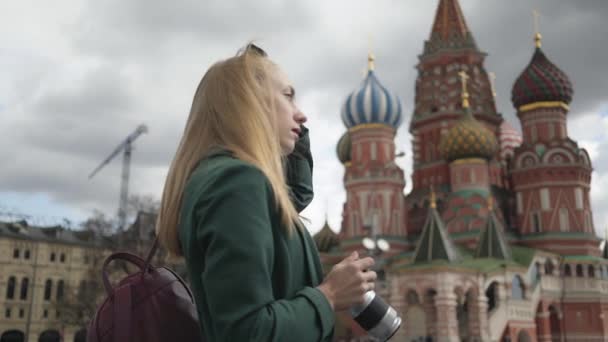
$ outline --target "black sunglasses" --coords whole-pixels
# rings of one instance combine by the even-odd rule
[[[268,56],[266,52],[263,49],[252,43],[250,43],[245,47],[245,51],[248,52],[250,51],[262,57],[266,57]]]

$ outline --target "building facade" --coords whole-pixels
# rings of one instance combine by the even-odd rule
[[[101,281],[101,267],[106,257],[117,248],[119,242],[127,246],[126,250],[141,256],[145,256],[153,242],[156,213],[139,212],[136,216],[134,223],[120,236],[116,234],[110,236],[100,233],[103,229],[92,227],[82,230],[72,230],[61,227],[36,227],[28,226],[27,222],[0,222],[0,342],[85,342],[87,325],[106,294]],[[136,270],[126,265],[118,265],[110,264],[109,273],[110,278],[113,282]],[[152,263],[156,265],[163,264],[172,268],[181,275],[185,277],[185,270],[183,266],[163,262],[166,255],[158,250]]]
[[[56,303],[69,296],[69,291],[83,287],[81,283],[89,280],[91,263],[101,248],[90,235],[85,232],[72,231],[59,227],[46,228],[30,227],[23,221],[10,223],[0,223],[0,298],[0,341],[26,341],[30,342],[45,341],[76,341],[84,341],[86,336],[84,326],[64,325],[61,310]]]
[[[341,115],[347,130],[337,144],[338,157],[345,167],[344,184],[347,193],[340,233],[336,235],[327,225],[314,236],[327,269],[353,250],[368,251],[377,258],[379,277],[377,290],[404,318],[394,341],[608,341],[608,254],[600,249],[601,240],[596,236],[589,196],[592,167],[588,153],[568,136],[567,119],[573,88],[568,76],[551,61],[542,48],[541,36],[537,32],[531,60],[514,82],[511,96],[522,135],[496,109],[491,75],[484,67],[485,54],[478,47],[457,0],[439,0],[434,23],[416,67],[414,110],[409,122],[409,130],[413,138],[413,161],[412,190],[404,196],[405,179],[402,170],[395,165],[394,136],[403,118],[399,100],[381,84],[373,69],[374,57],[369,55],[369,71],[361,86],[346,98]],[[339,315],[338,341],[366,341],[366,334],[348,316]],[[391,249],[364,246],[364,237],[388,242]]]

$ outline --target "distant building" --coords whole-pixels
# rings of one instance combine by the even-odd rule
[[[364,251],[363,237],[389,241],[390,249],[380,254],[378,249],[371,251],[377,256],[380,278],[378,292],[400,312],[405,321],[393,341],[599,341],[608,339],[608,264],[593,226],[590,193],[592,165],[587,152],[568,136],[567,119],[574,88],[568,78],[543,52],[539,33],[530,63],[515,80],[511,96],[523,133],[519,134],[497,111],[491,77],[483,65],[486,54],[478,48],[457,0],[440,0],[429,39],[425,43],[417,68],[414,110],[409,122],[413,148],[412,191],[404,196],[405,174],[395,163],[395,134],[403,118],[400,100],[381,84],[374,70],[374,58],[370,53],[368,74],[360,87],[346,98],[341,115],[348,130],[338,142],[338,157],[345,167],[344,182],[346,193],[341,230],[337,235],[326,225],[315,237],[327,270],[352,250]],[[337,341],[365,341],[365,334],[350,318],[343,316],[337,334]]]
[[[27,333],[29,342],[56,342],[60,341],[79,342],[86,341],[86,325],[76,326],[65,323],[65,314],[77,315],[81,313],[63,312],[57,303],[70,295],[69,291],[75,292],[75,295],[86,292],[87,286],[100,288],[100,284],[93,279],[99,277],[101,262],[115,247],[118,240],[117,236],[110,238],[100,236],[88,231],[71,230],[60,227],[33,227],[23,221],[19,222],[0,222],[0,342],[15,342],[24,341]],[[140,212],[132,226],[121,237],[130,252],[144,256],[152,242],[156,215]],[[97,297],[103,298],[104,292]],[[163,258],[160,252],[158,260]],[[95,304],[89,306],[95,308]]]

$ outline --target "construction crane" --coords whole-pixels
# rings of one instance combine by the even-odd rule
[[[121,179],[120,196],[118,212],[118,228],[120,232],[125,228],[127,203],[128,197],[128,188],[130,168],[130,164],[132,149],[132,144],[141,134],[149,132],[147,126],[142,124],[137,127],[135,131],[128,136],[123,142],[119,144],[111,154],[96,168],[91,173],[88,178],[90,179],[122,151],[123,153],[122,175]]]

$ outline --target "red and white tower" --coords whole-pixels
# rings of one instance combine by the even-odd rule
[[[402,121],[400,100],[380,83],[374,72],[374,57],[370,54],[368,60],[368,72],[360,87],[349,95],[344,103],[341,116],[348,131],[339,142],[338,154],[345,167],[344,181],[347,198],[344,207],[341,235],[341,239],[349,239],[366,235],[371,233],[386,236],[406,236],[406,218],[404,214],[404,200],[403,191],[405,184],[403,171],[394,163],[395,155],[395,146],[394,142],[396,131]],[[391,247],[399,249],[398,244]]]
[[[599,254],[597,246],[599,239],[595,236],[589,194],[592,168],[588,153],[569,137],[567,131],[567,115],[573,92],[572,85],[567,75],[549,60],[541,49],[541,36],[537,34],[535,51],[531,61],[516,81],[512,90],[512,100],[522,125],[523,143],[515,152],[510,170],[516,201],[516,216],[523,243],[562,254],[578,255]]]
[[[500,123],[504,120],[497,112],[489,76],[483,65],[486,54],[479,50],[467,25],[457,0],[440,0],[436,14],[430,37],[424,44],[424,51],[419,57],[420,62],[417,66],[418,72],[415,89],[415,106],[409,129],[413,137],[413,188],[408,197],[408,229],[411,233],[419,234],[427,214],[426,210],[429,186],[434,184],[438,198],[438,207],[441,208],[446,196],[450,191],[450,172],[448,162],[444,159],[439,150],[440,137],[462,116],[460,82],[457,74],[464,70],[471,78],[469,91],[471,113],[497,137]],[[502,187],[502,171],[497,158],[489,162],[490,184]]]

